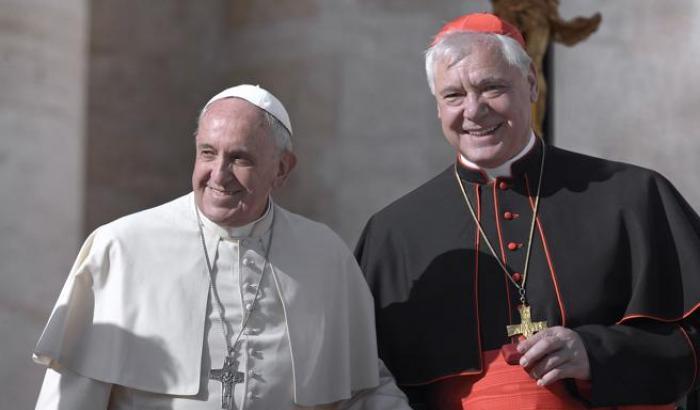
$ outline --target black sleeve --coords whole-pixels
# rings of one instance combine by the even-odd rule
[[[645,404],[668,404],[677,401],[697,386],[698,359],[696,354],[700,347],[700,341],[697,314],[679,322],[668,323],[645,319],[613,326],[593,325],[584,325],[575,329],[581,336],[587,351],[590,364],[592,385],[590,401],[593,406]]]
[[[636,404],[667,404],[675,402],[698,386],[698,355],[700,351],[700,244],[700,218],[670,183],[658,174],[652,173],[638,186],[628,186],[631,200],[624,212],[625,228],[628,233],[630,248],[630,294],[625,313],[620,321],[613,325],[594,324],[584,325],[575,328],[583,340],[589,357],[592,387],[590,400],[593,406]]]

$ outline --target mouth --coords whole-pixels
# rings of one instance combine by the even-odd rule
[[[480,128],[462,129],[463,133],[476,137],[481,137],[493,134],[495,132],[504,124],[500,123],[490,128],[486,128],[478,127]]]
[[[232,196],[239,192],[239,190],[229,190],[221,188],[217,188],[206,184],[206,188],[215,196],[219,196],[226,197]]]

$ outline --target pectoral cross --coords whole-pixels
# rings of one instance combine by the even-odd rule
[[[244,373],[237,371],[237,363],[232,356],[228,355],[225,359],[224,363],[221,369],[210,369],[209,375],[209,379],[221,382],[222,386],[222,409],[233,409],[233,390],[234,384],[241,383],[244,381]]]
[[[530,306],[521,303],[518,307],[521,319],[521,323],[516,325],[507,325],[507,332],[509,337],[522,334],[526,338],[528,338],[537,332],[547,328],[547,321],[532,322],[531,315]]]

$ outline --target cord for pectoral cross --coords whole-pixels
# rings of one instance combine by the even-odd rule
[[[224,364],[221,369],[210,369],[209,374],[209,379],[218,381],[222,383],[222,409],[228,409],[233,408],[233,388],[235,384],[244,382],[244,374],[238,371],[235,359],[235,349],[257,304],[266,270],[268,264],[272,270],[272,266],[269,262],[269,254],[273,237],[274,221],[274,212],[273,214],[267,246],[265,252],[264,262],[261,274],[257,284],[250,310],[244,309],[244,316],[241,327],[232,343],[229,337],[224,312],[224,308],[217,291],[213,270],[213,265],[207,250],[203,229],[203,225],[199,211],[195,204],[195,209],[201,241],[206,263],[209,279],[210,294],[213,296],[215,307],[219,316],[222,332],[226,346],[226,355],[224,359]]]
[[[526,291],[526,283],[536,223],[538,214],[546,153],[546,145],[540,138],[540,143],[542,148],[535,202],[529,231],[525,261],[522,278],[522,283],[518,283],[512,276],[504,263],[499,257],[484,230],[476,214],[459,175],[456,161],[454,167],[454,174],[468,209],[474,221],[481,236],[495,259],[505,275],[518,291],[521,304],[519,310],[522,320],[521,325],[525,325],[525,319],[524,315],[527,314],[529,324],[523,327],[529,335],[532,328],[532,323],[530,319],[530,308],[527,304]],[[511,326],[519,326],[517,325],[507,325],[507,331],[511,337]],[[546,322],[537,322],[536,326],[546,326]]]

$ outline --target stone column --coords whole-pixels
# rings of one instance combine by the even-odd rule
[[[87,0],[0,0],[0,125],[0,189],[2,193],[0,212],[0,332],[0,408],[33,408],[44,370],[31,362],[31,351],[41,331],[80,244],[83,194],[83,138],[86,51]]]

